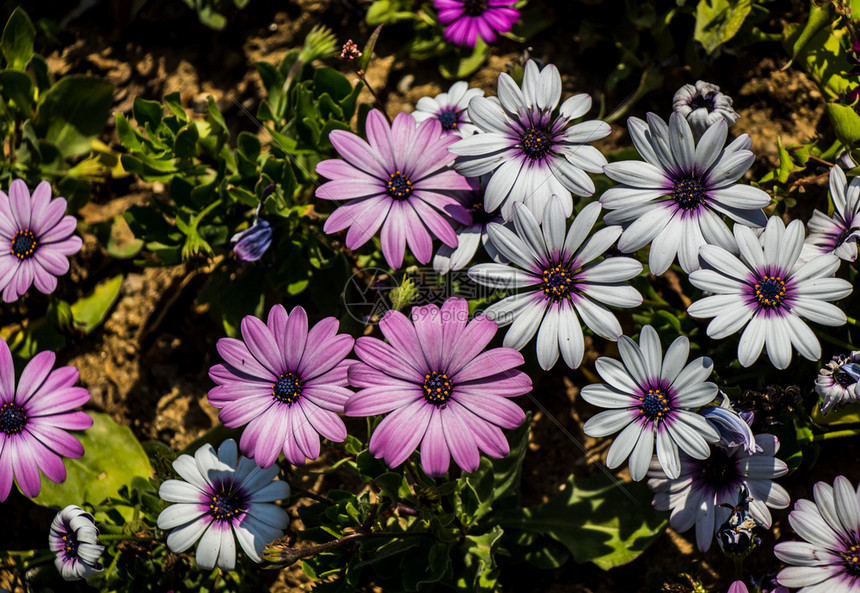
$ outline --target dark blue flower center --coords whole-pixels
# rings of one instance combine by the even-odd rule
[[[692,109],[706,108],[709,112],[714,110],[715,104],[716,92],[710,91],[704,95],[698,94],[691,100],[689,104]]]
[[[672,409],[669,404],[667,395],[661,388],[651,388],[644,395],[639,397],[642,403],[640,409],[642,414],[649,420],[657,422],[664,419]]]
[[[5,403],[0,409],[0,431],[8,435],[19,434],[22,432],[27,423],[27,417],[23,408],[13,403]]]
[[[442,110],[438,117],[443,129],[447,131],[458,128],[459,122],[459,111],[452,108]]]
[[[38,246],[35,234],[28,229],[16,232],[12,240],[10,248],[11,253],[21,260],[27,259],[33,256]]]
[[[774,309],[780,307],[786,295],[785,283],[780,276],[763,276],[754,286],[754,297],[761,308],[768,309]]]
[[[386,190],[389,196],[397,200],[405,200],[410,196],[413,190],[413,184],[409,179],[398,170],[389,175],[389,179],[386,183]]]
[[[833,240],[834,244],[834,248],[842,245],[851,233],[852,229],[847,228],[843,228],[838,235],[835,236]]]
[[[853,544],[846,548],[845,552],[840,553],[844,561],[844,565],[848,574],[855,577],[860,576],[860,546]]]
[[[573,280],[569,268],[560,264],[543,271],[543,279],[544,293],[548,298],[561,299],[566,297],[574,286]]]
[[[452,395],[453,385],[449,377],[444,373],[440,373],[435,370],[425,375],[425,380],[423,385],[424,395],[424,400],[438,407],[444,407]]]
[[[486,0],[464,0],[463,5],[463,13],[469,16],[475,17],[480,16],[487,10]]]
[[[710,456],[705,460],[700,461],[700,469],[699,471],[700,479],[713,489],[721,489],[727,486],[731,486],[739,477],[735,463],[720,447],[711,447]]]
[[[274,399],[279,403],[291,405],[299,400],[302,394],[302,383],[298,375],[292,372],[287,372],[280,375],[278,381],[272,386],[272,394]]]
[[[62,551],[64,552],[66,559],[73,559],[77,557],[78,546],[78,542],[74,539],[67,533],[67,535],[62,535],[63,547]],[[70,532],[71,530],[70,526],[66,526],[67,531]]]
[[[681,178],[674,183],[673,198],[676,204],[683,210],[694,210],[706,202],[706,194],[705,190],[698,179],[694,178]]]
[[[522,151],[526,156],[532,160],[537,160],[543,158],[549,153],[552,146],[551,135],[547,129],[539,126],[532,125],[529,129],[522,133],[520,138]]]
[[[234,489],[232,484],[226,484],[221,486],[218,492],[210,495],[209,513],[215,519],[221,521],[231,521],[246,511],[244,507],[246,502],[242,493],[239,489]]]
[[[482,193],[475,193],[475,200],[469,208],[469,212],[473,223],[484,225],[492,221],[496,214],[494,213],[489,213],[485,210]]]
[[[843,388],[847,388],[853,385],[858,382],[850,375],[844,371],[840,368],[832,374],[833,379]]]

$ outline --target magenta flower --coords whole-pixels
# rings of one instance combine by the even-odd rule
[[[439,23],[446,26],[444,34],[446,40],[456,45],[474,48],[478,37],[488,44],[495,41],[498,33],[504,33],[509,32],[514,24],[520,20],[520,12],[513,7],[517,0],[434,0],[434,5],[438,12]]]
[[[526,374],[513,368],[524,363],[522,355],[512,348],[485,349],[497,331],[497,324],[481,314],[468,323],[468,305],[463,298],[449,298],[440,308],[435,305],[412,308],[412,323],[399,311],[388,311],[379,324],[387,343],[373,337],[359,337],[354,349],[361,361],[350,368],[350,384],[361,389],[345,403],[346,416],[368,416],[388,413],[371,436],[369,450],[377,458],[383,457],[390,467],[399,466],[421,444],[421,465],[430,476],[441,476],[447,472],[451,456],[464,471],[474,471],[480,463],[479,450],[498,458],[509,454],[509,446],[501,428],[514,428],[523,422],[525,416],[521,408],[507,399],[530,392],[533,383]]]
[[[38,185],[31,196],[24,181],[16,179],[11,182],[8,196],[0,190],[0,246],[4,243],[9,246],[8,252],[0,248],[0,286],[3,302],[13,302],[22,296],[34,284],[41,293],[50,294],[56,289],[58,276],[66,274],[69,269],[68,257],[80,251],[82,244],[80,237],[73,235],[76,227],[76,220],[72,215],[65,216],[67,201],[62,197],[51,200],[51,186],[45,180]]]
[[[0,338],[0,502],[4,501],[10,493],[14,477],[24,495],[33,498],[38,495],[41,487],[39,469],[52,481],[61,484],[67,477],[61,457],[80,458],[85,451],[81,443],[66,431],[86,429],[92,427],[92,420],[85,412],[73,410],[91,399],[87,389],[73,386],[79,375],[78,369],[70,366],[53,369],[55,354],[47,351],[36,354],[26,366],[22,373],[16,389],[14,368],[11,353],[5,341]]]
[[[254,460],[262,468],[268,468],[276,461],[281,450],[290,463],[300,465],[320,455],[320,435],[332,441],[342,442],[346,437],[346,428],[339,416],[352,393],[347,387],[347,369],[355,361],[345,361],[355,342],[351,336],[337,333],[339,323],[333,316],[323,319],[309,330],[307,316],[302,307],[295,307],[288,316],[283,306],[275,305],[269,312],[267,324],[252,316],[246,316],[241,323],[242,340],[224,337],[218,341],[217,350],[226,363],[212,366],[208,374],[218,385],[208,393],[209,403],[220,410],[219,418],[229,429],[247,425],[240,439],[241,452]]]
[[[316,168],[317,173],[331,179],[316,189],[315,196],[321,199],[347,202],[330,215],[324,226],[325,233],[334,233],[347,228],[346,247],[354,249],[364,244],[381,229],[382,253],[391,268],[399,268],[403,260],[406,244],[421,264],[427,264],[433,255],[432,240],[434,236],[453,249],[458,246],[458,238],[448,218],[467,225],[472,221],[467,211],[456,199],[444,192],[451,190],[470,190],[467,179],[449,168],[455,157],[448,150],[448,146],[457,140],[456,136],[444,135],[438,119],[429,119],[416,126],[413,114],[399,113],[390,128],[381,111],[371,110],[366,120],[367,142],[351,132],[333,130],[328,139],[346,160],[332,159],[320,162]]]

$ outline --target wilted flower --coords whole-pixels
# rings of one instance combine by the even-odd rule
[[[798,593],[817,593],[821,592],[850,593],[856,591],[860,574],[860,496],[848,479],[843,476],[837,476],[832,487],[824,482],[817,482],[813,488],[814,502],[806,499],[797,500],[788,520],[792,528],[804,541],[790,541],[777,543],[773,551],[779,559],[790,565],[779,572],[777,579],[781,585],[799,589]]]
[[[446,26],[444,34],[446,40],[456,45],[474,48],[479,37],[488,44],[495,41],[498,33],[505,33],[510,31],[512,27],[520,18],[520,12],[514,7],[516,0],[434,0],[434,5],[438,13],[439,24]]]
[[[98,544],[98,529],[95,524],[93,516],[77,505],[68,505],[56,515],[52,523],[49,535],[49,547],[55,555],[55,566],[65,580],[70,581],[85,579],[103,570],[103,566],[99,561],[105,546]]]
[[[448,92],[437,94],[435,98],[423,97],[418,100],[413,115],[417,123],[432,118],[440,122],[444,134],[459,137],[466,137],[478,132],[478,128],[472,124],[468,114],[468,106],[471,99],[483,95],[484,91],[479,88],[468,88],[468,84],[464,81],[458,81],[451,86]]]
[[[255,562],[261,563],[260,554],[268,543],[282,536],[289,521],[287,513],[277,505],[268,503],[289,498],[290,486],[284,481],[273,481],[279,470],[277,464],[262,470],[250,459],[244,456],[238,457],[236,444],[231,438],[223,442],[216,453],[212,445],[207,444],[198,449],[194,456],[183,454],[174,461],[173,467],[183,480],[167,480],[160,486],[159,495],[165,501],[177,503],[169,506],[159,514],[157,524],[160,529],[172,530],[167,537],[167,544],[171,551],[178,553],[184,552],[200,539],[196,555],[198,566],[208,570],[216,565],[223,570],[234,570],[236,554],[235,537],[246,554]]]
[[[671,478],[677,478],[682,471],[682,458],[706,459],[710,452],[708,443],[718,442],[718,432],[700,415],[693,411],[713,399],[718,390],[716,384],[704,381],[714,369],[711,358],[701,357],[686,365],[689,353],[689,340],[682,336],[673,341],[663,358],[659,335],[649,324],[642,328],[638,345],[629,337],[621,336],[617,343],[622,362],[606,357],[596,360],[596,371],[608,384],[589,384],[580,391],[581,398],[593,405],[610,409],[589,419],[582,428],[586,435],[600,438],[621,431],[610,447],[606,461],[608,467],[615,468],[628,458],[631,477],[637,482],[646,475],[656,446],[656,464]],[[679,457],[679,447],[690,456]]]
[[[463,224],[470,223],[469,214],[455,198],[440,192],[471,189],[467,180],[449,167],[455,157],[447,150],[456,137],[442,135],[439,120],[429,119],[416,126],[413,114],[399,113],[390,127],[383,114],[377,110],[371,110],[366,119],[367,142],[350,132],[339,130],[331,131],[329,138],[335,148],[346,160],[330,159],[317,163],[316,172],[332,180],[324,183],[315,190],[316,198],[345,202],[329,216],[324,227],[325,233],[334,233],[347,228],[346,245],[351,250],[364,244],[381,229],[381,244],[383,256],[392,268],[401,267],[407,242],[419,263],[427,264],[433,255],[432,238],[436,236],[451,247],[457,247],[459,241],[447,217]]]
[[[822,354],[817,337],[801,318],[805,318],[825,326],[838,326],[846,323],[846,316],[839,308],[825,301],[837,300],[851,294],[852,286],[848,281],[832,277],[841,261],[833,255],[821,255],[800,266],[795,265],[802,249],[804,234],[803,223],[795,220],[786,227],[779,217],[770,217],[761,241],[749,228],[738,224],[734,226],[734,235],[740,250],[740,258],[717,245],[704,245],[700,251],[701,260],[711,268],[694,271],[689,276],[690,282],[699,289],[714,293],[688,306],[688,312],[692,317],[713,318],[708,327],[707,336],[721,340],[745,327],[738,346],[738,360],[746,368],[759,358],[762,348],[766,346],[769,358],[776,368],[785,369],[792,358],[792,345],[808,360],[818,360]]]
[[[86,429],[92,427],[92,419],[83,411],[72,411],[90,399],[90,394],[85,388],[73,386],[79,375],[78,369],[69,366],[52,369],[57,356],[52,352],[40,352],[31,359],[23,370],[16,389],[12,356],[5,340],[0,339],[0,502],[4,501],[10,493],[14,477],[24,495],[33,498],[38,495],[41,487],[39,469],[52,481],[60,484],[66,480],[66,471],[61,457],[80,458],[84,452],[83,445],[66,431]]]
[[[746,485],[741,485],[737,502],[733,507],[726,503],[721,506],[730,508],[731,515],[718,528],[716,535],[718,545],[725,555],[732,558],[745,557],[762,541],[756,533],[759,524],[750,512],[749,504],[755,499],[750,496]]]
[[[637,307],[642,301],[642,295],[627,282],[641,272],[643,266],[632,258],[615,257],[592,263],[610,247],[621,232],[620,227],[608,227],[588,236],[601,211],[599,203],[591,202],[576,216],[568,229],[562,200],[555,195],[545,210],[541,227],[528,208],[520,207],[514,214],[515,233],[501,224],[491,223],[488,229],[493,244],[512,265],[492,263],[475,265],[469,271],[469,277],[478,283],[516,292],[486,308],[485,313],[501,325],[511,324],[504,339],[505,346],[521,350],[537,332],[537,357],[542,369],[550,369],[555,365],[560,355],[568,367],[575,368],[581,364],[585,346],[580,320],[598,335],[613,341],[621,335],[622,328],[615,316],[604,304],[626,308]]]
[[[420,444],[422,468],[431,476],[441,476],[447,473],[451,457],[458,466],[469,473],[479,467],[480,451],[498,459],[510,453],[502,428],[515,428],[526,418],[522,409],[508,399],[532,391],[531,378],[514,368],[524,363],[522,354],[510,348],[485,349],[497,331],[497,324],[481,314],[468,322],[468,303],[462,298],[449,298],[441,308],[431,305],[412,308],[412,321],[398,311],[387,311],[379,325],[386,342],[372,337],[361,337],[356,340],[355,353],[363,361],[350,368],[350,384],[360,389],[345,404],[346,416],[366,416],[388,414],[375,429],[370,439],[369,450],[374,457],[383,457],[390,468],[400,466]]]
[[[250,262],[259,260],[271,245],[273,231],[271,225],[265,220],[261,218],[255,217],[252,225],[247,229],[233,235],[230,242],[234,243],[233,251],[238,261],[243,262]]]
[[[338,415],[352,393],[347,387],[347,369],[352,362],[344,360],[352,349],[354,341],[350,335],[337,334],[338,322],[334,317],[325,318],[309,330],[307,315],[302,307],[295,307],[289,316],[283,306],[275,305],[269,312],[267,325],[253,316],[246,316],[241,323],[242,340],[222,337],[217,344],[217,350],[226,363],[212,366],[208,375],[219,385],[209,392],[208,399],[213,406],[221,409],[219,417],[226,427],[235,428],[247,424],[240,441],[241,450],[264,468],[273,464],[282,450],[289,463],[300,465],[320,455],[320,434],[332,441],[342,442],[346,437],[346,428]]]
[[[487,179],[478,180],[469,178],[469,182],[473,189],[466,192],[455,192],[455,196],[468,210],[471,217],[471,223],[459,226],[455,231],[458,237],[458,245],[455,249],[443,244],[438,250],[433,260],[433,267],[436,272],[443,275],[453,270],[460,270],[470,263],[476,254],[478,246],[482,244],[490,257],[496,261],[506,261],[494,245],[489,230],[489,224],[494,223],[501,224],[503,220],[497,211],[487,212],[484,208],[484,195],[483,188],[486,184]]]
[[[831,170],[829,177],[830,192],[834,207],[834,213],[831,218],[816,209],[807,225],[809,234],[804,243],[801,259],[807,261],[818,255],[831,253],[843,260],[852,262],[856,260],[858,251],[857,242],[860,237],[860,178],[853,178],[849,185],[844,173],[840,167],[834,166]]]
[[[449,150],[458,156],[454,166],[458,172],[469,177],[492,174],[485,190],[485,208],[490,211],[500,208],[503,216],[509,220],[518,206],[524,203],[539,220],[552,195],[563,197],[564,217],[569,217],[573,209],[571,192],[579,196],[591,196],[595,190],[594,183],[585,172],[600,173],[607,160],[597,149],[587,144],[605,137],[610,133],[610,125],[601,121],[587,121],[572,125],[573,121],[582,116],[591,108],[591,97],[586,94],[574,95],[559,106],[562,89],[560,72],[551,64],[540,70],[532,59],[526,63],[521,89],[506,72],[498,76],[498,98],[476,97],[469,102],[469,114],[472,121],[482,132],[461,140],[450,146]]]
[[[760,189],[737,183],[756,158],[747,148],[748,136],[744,135],[725,148],[727,125],[718,121],[696,142],[686,119],[676,113],[672,114],[668,124],[650,112],[646,122],[634,117],[628,118],[628,130],[633,144],[645,162],[637,160],[615,162],[604,166],[604,173],[619,184],[605,191],[599,200],[610,212],[604,218],[606,224],[627,224],[617,246],[624,254],[636,251],[651,243],[649,266],[651,273],[659,275],[667,270],[676,257],[686,273],[699,269],[699,248],[706,244],[718,245],[733,253],[737,253],[737,247],[723,218],[725,214],[736,222],[735,226],[763,226],[767,220],[761,209],[771,203],[768,194]]]
[[[64,216],[67,204],[64,198],[51,199],[51,185],[46,181],[42,181],[31,195],[24,181],[15,178],[10,184],[8,196],[0,190],[0,243],[5,242],[9,250],[0,250],[0,286],[3,300],[8,303],[17,300],[33,285],[42,293],[49,294],[56,290],[58,276],[66,274],[69,269],[68,257],[80,251],[82,244],[80,237],[73,235],[76,228],[75,216]]]
[[[840,355],[834,357],[825,367],[820,370],[815,382],[815,390],[822,400],[820,408],[824,414],[837,407],[858,401],[860,395],[856,391],[857,384],[860,379],[860,351],[854,351],[848,356]]]
[[[787,491],[772,480],[786,474],[788,469],[784,462],[774,457],[779,448],[779,441],[771,434],[759,434],[754,438],[761,452],[751,454],[741,446],[729,448],[711,445],[709,453],[696,460],[682,452],[679,475],[673,479],[667,478],[657,459],[652,460],[648,484],[655,493],[653,504],[658,511],[671,510],[670,525],[676,532],[683,532],[695,525],[697,547],[702,551],[708,551],[715,534],[731,514],[740,489],[746,488],[753,500],[749,502],[749,513],[754,521],[766,528],[771,527],[772,519],[769,507],[779,509],[787,507],[790,501]]]
[[[718,86],[699,80],[695,85],[685,84],[676,92],[673,98],[673,110],[687,120],[696,138],[701,137],[708,128],[720,121],[725,121],[728,126],[734,125],[740,116],[732,109],[732,98],[722,93]]]
[[[757,449],[753,433],[747,420],[734,410],[729,398],[720,392],[721,401],[719,405],[707,405],[700,409],[700,413],[720,435],[720,443],[727,447],[743,446],[748,453],[754,453]]]

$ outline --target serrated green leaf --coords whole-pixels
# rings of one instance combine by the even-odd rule
[[[563,491],[549,502],[537,506],[509,510],[501,514],[497,523],[505,529],[518,529],[549,536],[566,546],[577,562],[591,562],[605,570],[631,562],[643,552],[665,528],[667,520],[652,509],[651,503],[652,493],[643,484],[635,483],[612,484],[603,474],[575,482],[573,476],[569,478]]]
[[[120,274],[97,285],[92,293],[80,299],[71,305],[71,309],[76,329],[85,334],[90,333],[103,322],[111,308],[118,298],[124,277]]]
[[[716,48],[733,38],[740,29],[752,8],[752,0],[700,0],[696,9],[696,18],[694,38],[701,43],[710,55]]]
[[[24,70],[33,58],[34,52],[35,29],[28,15],[21,7],[17,7],[12,13],[4,28],[0,42],[0,50],[7,62],[7,68]]]
[[[58,484],[43,479],[40,495],[33,499],[38,505],[61,508],[69,504],[90,503],[96,505],[106,498],[116,496],[120,487],[129,484],[136,475],[147,480],[153,473],[146,453],[129,428],[116,424],[107,414],[88,412],[93,420],[93,426],[85,431],[76,432],[75,436],[84,447],[85,453],[81,459],[64,459],[67,477],[64,483]]]

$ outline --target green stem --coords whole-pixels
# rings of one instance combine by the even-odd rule
[[[860,435],[860,429],[844,429],[846,430],[835,431],[814,435],[812,438],[812,442],[817,442],[834,439],[855,436]]]
[[[744,558],[741,556],[734,558],[734,566],[735,576],[736,580],[741,580],[743,577],[743,562]]]
[[[825,341],[829,342],[842,348],[851,351],[855,349],[853,345],[833,337],[826,333],[821,331],[815,331],[815,334],[821,339]]]
[[[858,321],[855,319],[851,317],[846,316],[847,323],[856,326],[858,325]]]
[[[160,541],[155,538],[146,536],[133,536],[122,534],[103,534],[98,537],[99,541],[103,542],[120,541],[153,541],[151,542]]]

